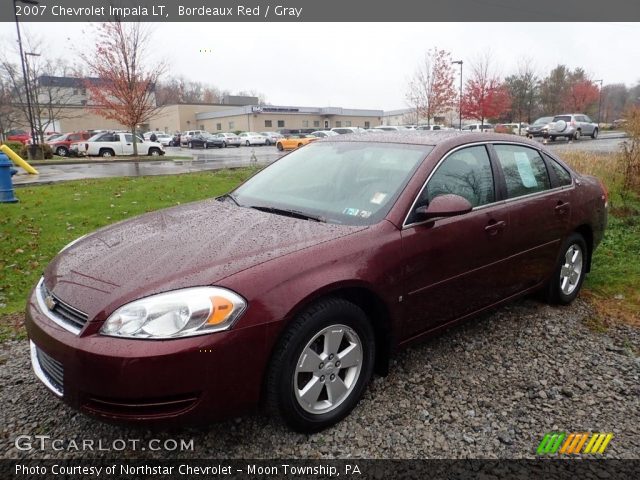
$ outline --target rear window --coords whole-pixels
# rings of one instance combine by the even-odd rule
[[[571,116],[567,115],[561,115],[553,118],[553,120],[554,122],[562,120],[566,122],[570,122],[571,120]]]

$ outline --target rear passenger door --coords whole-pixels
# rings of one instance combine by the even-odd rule
[[[494,151],[499,169],[511,221],[511,242],[515,255],[512,260],[512,271],[513,291],[521,291],[542,282],[550,274],[554,267],[562,239],[566,236],[571,214],[571,207],[568,190],[557,183],[556,175],[550,175],[545,161],[537,149],[519,144],[494,144]]]

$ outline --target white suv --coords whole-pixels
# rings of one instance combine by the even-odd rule
[[[553,141],[558,137],[565,137],[569,140],[573,139],[577,140],[584,135],[588,135],[593,139],[597,138],[599,132],[597,123],[594,123],[587,115],[581,114],[564,114],[560,115],[556,115],[548,126],[548,130],[544,136],[545,138],[549,138]]]

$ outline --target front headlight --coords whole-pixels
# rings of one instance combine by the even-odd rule
[[[170,339],[205,334],[229,329],[244,311],[246,307],[246,300],[229,290],[217,287],[195,287],[154,295],[125,305],[116,310],[106,321],[101,329],[101,334],[110,336],[145,339]]]

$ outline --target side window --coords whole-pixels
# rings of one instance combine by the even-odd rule
[[[536,150],[522,146],[512,145],[499,145],[498,143],[495,147],[499,162],[503,171],[507,189],[507,198],[513,198],[550,189],[550,183],[548,173],[543,160]]]
[[[571,174],[560,164],[552,158],[546,155],[545,156],[548,165],[550,165],[558,181],[558,186],[562,186],[571,185],[572,181]]]
[[[584,115],[583,117],[583,121],[590,123],[594,123],[593,122],[588,116]]]
[[[128,143],[132,143],[133,141],[133,135],[129,134],[125,134],[125,141]]]

